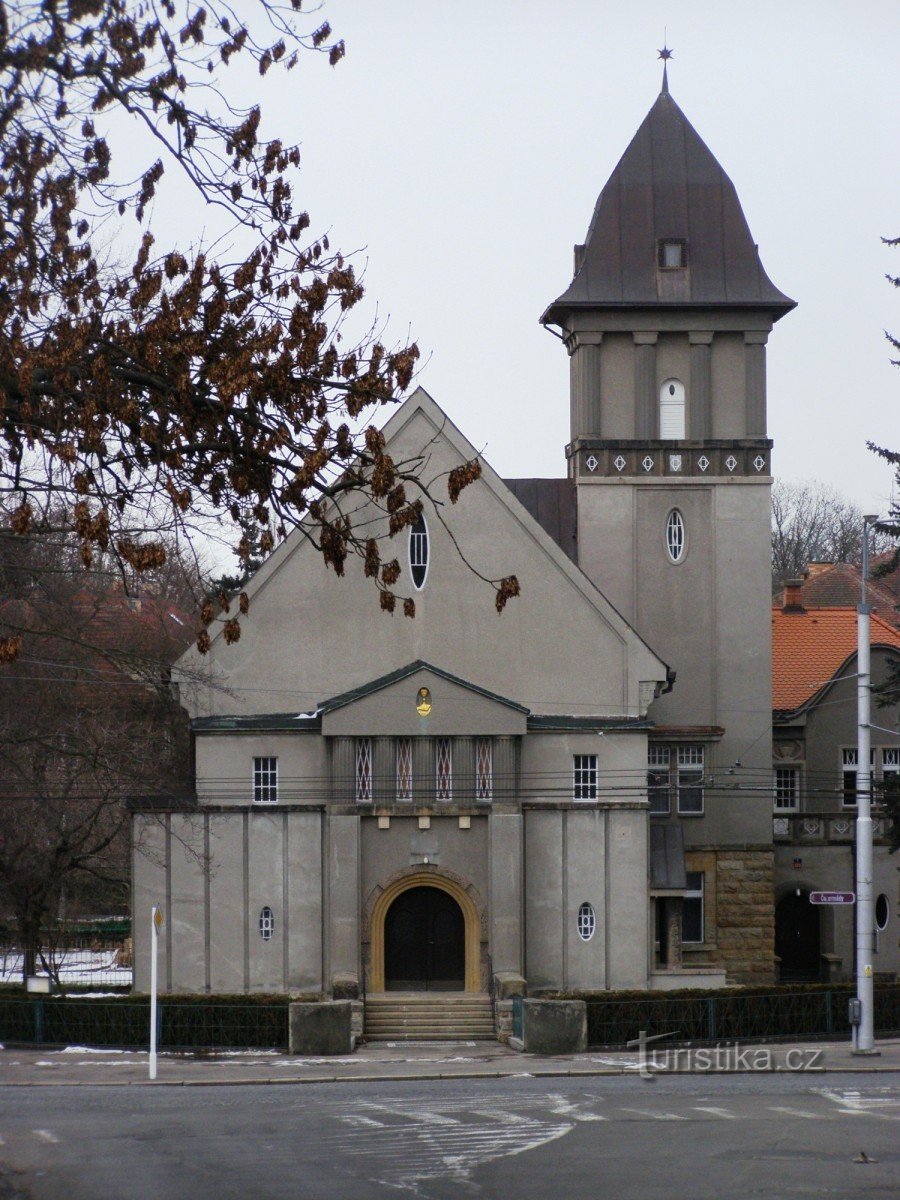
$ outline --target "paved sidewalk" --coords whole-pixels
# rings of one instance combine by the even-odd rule
[[[0,1086],[83,1085],[201,1086],[219,1083],[234,1085],[527,1076],[585,1076],[675,1072],[699,1074],[803,1071],[891,1073],[900,1071],[900,1038],[878,1041],[878,1056],[854,1056],[847,1042],[741,1044],[723,1043],[716,1047],[665,1049],[662,1042],[648,1044],[643,1065],[638,1051],[591,1051],[581,1054],[543,1057],[517,1052],[494,1042],[374,1043],[360,1047],[353,1056],[325,1057],[290,1056],[281,1052],[223,1052],[194,1055],[160,1054],[156,1082],[149,1082],[147,1053],[70,1047],[65,1050],[10,1048],[0,1050]]]

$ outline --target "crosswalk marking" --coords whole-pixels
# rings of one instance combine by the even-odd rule
[[[60,1140],[52,1131],[41,1129],[36,1129],[32,1131],[38,1139],[49,1144],[58,1144]]]
[[[667,1112],[659,1112],[652,1110],[624,1107],[621,1111],[628,1112],[651,1119],[658,1120],[684,1121],[689,1118],[678,1114]]]
[[[785,1106],[769,1106],[770,1111],[780,1113],[791,1116],[809,1119],[819,1119],[821,1114],[819,1114],[796,1108]]]
[[[705,1113],[725,1119],[737,1119],[735,1114],[724,1108],[709,1106],[697,1105],[693,1106],[696,1111]]]

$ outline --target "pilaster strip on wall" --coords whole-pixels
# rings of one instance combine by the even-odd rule
[[[659,425],[658,402],[656,382],[656,334],[644,335],[635,335],[635,436],[639,439],[657,438]]]
[[[204,986],[207,993],[211,993],[211,884],[210,880],[211,866],[210,813],[204,813],[203,861],[202,865],[204,880],[204,969],[205,973]]]
[[[165,920],[166,956],[166,991],[171,993],[173,985],[172,952],[172,934],[173,924],[172,901],[172,845],[171,814],[167,813],[165,819],[165,907],[164,916]]]
[[[690,347],[690,381],[688,437],[693,441],[708,439],[711,435],[711,343],[712,335],[692,335]],[[695,341],[694,336],[708,338],[708,341]]]
[[[746,436],[751,437],[766,434],[766,333],[746,333],[745,338],[745,370]]]
[[[249,893],[249,812],[244,812],[242,816],[243,822],[243,849],[242,860],[243,894],[243,946],[244,990],[245,994],[250,991],[250,947],[249,936],[250,928]]]
[[[290,894],[289,865],[289,835],[290,825],[289,814],[282,813],[282,876],[283,880],[282,893],[282,914],[281,919],[283,946],[283,987],[285,991],[289,991],[290,967],[289,940],[290,934],[290,911],[289,898]]]

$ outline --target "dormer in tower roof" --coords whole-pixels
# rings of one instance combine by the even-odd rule
[[[796,305],[775,286],[764,271],[733,183],[664,87],[599,195],[584,245],[575,247],[575,275],[569,287],[546,309],[541,322],[565,327],[573,313],[584,309],[665,307],[762,309],[773,322]]]

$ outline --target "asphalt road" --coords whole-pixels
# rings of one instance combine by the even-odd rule
[[[717,1077],[552,1079],[518,1078],[292,1086],[0,1088],[0,1160],[6,1168],[5,1185],[38,1200],[376,1200],[399,1197],[540,1200],[692,1200],[880,1197],[900,1197],[900,1087],[884,1075],[795,1076],[747,1075]]]

